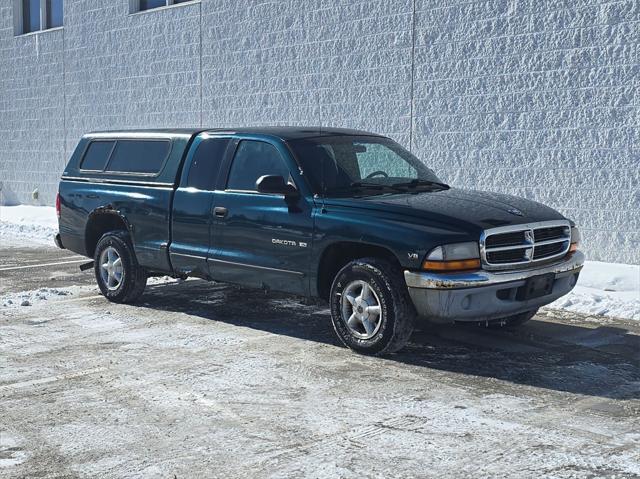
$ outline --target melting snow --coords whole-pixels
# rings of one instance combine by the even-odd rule
[[[587,261],[582,271],[577,285],[572,292],[549,305],[548,308],[561,309],[598,316],[604,316],[640,320],[640,266],[621,264]]]
[[[54,246],[53,239],[58,230],[58,222],[54,207],[21,205],[17,206],[0,206],[0,246],[40,247],[44,244]]]

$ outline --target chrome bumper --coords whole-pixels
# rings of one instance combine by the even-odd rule
[[[405,271],[404,276],[412,300],[419,315],[435,321],[443,322],[460,321],[482,321],[502,318],[523,312],[533,310],[550,303],[571,291],[575,285],[585,260],[584,254],[578,251],[566,260],[542,267],[516,271],[491,272],[482,270],[474,272],[438,274],[434,273]],[[551,273],[556,274],[552,292],[547,295],[527,300],[516,300],[517,290],[531,277]]]
[[[469,288],[525,280],[529,277],[551,273],[579,272],[584,263],[585,257],[582,252],[577,251],[568,259],[561,262],[542,267],[524,270],[492,272],[483,270],[465,273],[451,273],[439,274],[435,273],[404,271],[405,282],[409,288],[448,289]]]

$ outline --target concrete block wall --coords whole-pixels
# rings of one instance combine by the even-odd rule
[[[202,3],[202,35],[204,48],[202,57],[203,113],[203,124],[224,126],[278,124],[317,124],[320,120],[319,89],[319,76],[316,63],[320,48],[316,29],[319,1],[287,0],[277,2],[220,0],[213,3],[209,2]]]
[[[549,203],[581,224],[587,252],[592,259],[640,263],[640,107],[637,93],[640,86],[640,3],[635,0],[370,0],[205,0],[129,15],[129,0],[66,0],[63,29],[14,37],[11,1],[0,4],[0,174],[2,203],[32,202],[31,192],[38,187],[41,203],[50,204],[54,199],[58,177],[79,137],[86,131],[119,128],[285,124],[340,126],[367,129],[389,135],[407,147],[454,186],[506,192]]]
[[[416,0],[413,151],[452,184],[478,189],[505,192],[543,202],[553,206],[581,225],[589,255],[593,259],[639,263],[640,259],[640,35],[640,1],[565,0],[502,0],[433,2],[428,0]]]
[[[37,188],[39,197],[34,203],[51,204],[53,191],[57,191],[57,179],[66,161],[63,148],[64,133],[63,30],[48,31],[46,38],[36,35],[13,36],[12,4],[8,0],[0,3],[0,198],[4,203],[27,202],[33,203],[32,194]]]
[[[88,131],[130,128],[183,126],[190,127],[200,125],[200,5],[196,3],[173,8],[129,14],[129,2],[125,0],[105,2],[100,0],[65,1],[64,14],[66,113],[67,122],[66,143],[68,155],[72,152],[79,138]]]

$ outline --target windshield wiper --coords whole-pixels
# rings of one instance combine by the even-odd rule
[[[445,190],[450,188],[450,186],[446,184],[429,180],[417,179],[412,180],[407,182],[394,183],[390,186],[397,187],[402,187],[415,188],[421,186],[433,186],[441,188]]]
[[[357,182],[353,182],[348,186],[344,186],[333,188],[327,189],[326,192],[327,193],[349,192],[355,190],[373,190],[378,191],[391,190],[397,192],[402,192],[406,190],[404,188],[393,185],[383,184],[371,182],[355,181]]]
[[[407,188],[412,189],[422,186],[437,187],[445,190],[450,188],[447,184],[427,180],[415,179],[408,182],[402,182],[390,184],[386,184],[373,182],[359,181],[352,182],[349,186],[344,186],[333,188],[326,190],[327,193],[334,193],[357,190],[369,190],[380,191],[389,190],[402,193],[407,191]]]
[[[368,188],[382,190],[387,189],[391,189],[395,191],[403,191],[402,188],[397,185],[393,184],[385,184],[370,182],[357,181],[351,183],[349,187],[356,188]]]

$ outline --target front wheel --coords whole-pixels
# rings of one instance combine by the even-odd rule
[[[374,258],[365,258],[350,262],[338,272],[332,284],[330,299],[332,322],[339,339],[348,347],[359,353],[374,355],[381,355],[398,351],[406,344],[412,333],[416,313],[410,299],[400,270],[389,262]]]
[[[102,236],[97,245],[94,257],[94,267],[97,283],[103,295],[110,301],[118,303],[127,303],[134,302],[143,292],[146,286],[147,278],[146,272],[137,262],[128,234],[122,231],[112,231]]]

